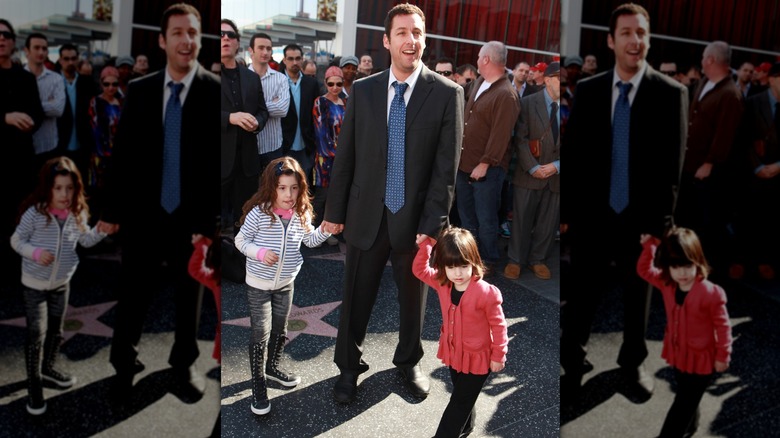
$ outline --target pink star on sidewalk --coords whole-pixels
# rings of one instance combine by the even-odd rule
[[[66,311],[63,337],[67,340],[77,334],[81,334],[106,337],[111,338],[113,335],[113,329],[99,321],[98,318],[104,314],[117,303],[115,301],[81,307],[75,307],[69,304]],[[0,324],[21,327],[26,327],[26,317],[21,317],[0,321]]]
[[[336,338],[338,329],[320,320],[340,305],[341,301],[338,301],[306,307],[299,307],[293,304],[291,310],[288,320],[288,331],[287,335],[290,342],[300,334],[305,333],[314,335],[331,337]],[[244,327],[250,327],[250,317],[244,317],[226,321],[222,324],[226,324]]]

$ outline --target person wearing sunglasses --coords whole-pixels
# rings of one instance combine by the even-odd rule
[[[12,164],[3,171],[0,181],[4,190],[3,210],[0,210],[0,220],[2,224],[2,237],[8,242],[15,228],[19,204],[34,188],[36,171],[34,167],[35,156],[32,137],[33,133],[42,124],[44,113],[38,93],[35,76],[12,61],[12,56],[15,50],[16,36],[14,29],[8,20],[0,18],[0,99],[5,114],[0,127],[0,137],[3,147],[3,159]],[[3,260],[13,260],[17,269],[21,269],[21,260],[9,245],[4,245],[2,251]],[[18,276],[14,281],[20,285]]]
[[[318,226],[323,216],[331,172],[337,149],[338,139],[346,109],[347,98],[340,95],[344,85],[344,76],[341,68],[334,66],[330,66],[325,73],[325,84],[327,92],[315,100],[313,110],[313,117],[316,147],[315,151],[313,173],[313,189],[314,193],[313,206],[315,215],[314,224]],[[327,240],[328,245],[338,245],[338,239],[331,235]]]
[[[226,227],[233,228],[234,233],[238,231],[237,223],[241,216],[243,204],[256,191],[258,179],[262,171],[261,163],[258,157],[258,133],[264,129],[269,117],[265,96],[260,77],[236,61],[240,38],[236,24],[231,20],[224,17],[221,21],[221,87],[222,91],[221,104],[221,196],[226,204],[222,217],[226,219]]]
[[[454,65],[455,65],[451,58],[441,58],[436,61],[434,69],[436,73],[441,75],[453,81],[453,82],[457,82],[455,76]]]
[[[119,94],[119,70],[112,66],[106,66],[100,72],[100,85],[102,92],[91,99],[88,109],[89,122],[92,130],[93,143],[88,146],[89,152],[87,171],[84,176],[84,182],[89,194],[90,207],[92,211],[100,211],[102,200],[105,196],[103,192],[105,171],[111,159],[116,131],[120,117],[123,99]]]

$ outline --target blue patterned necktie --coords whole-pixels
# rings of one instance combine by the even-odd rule
[[[610,205],[616,213],[621,213],[627,206],[629,202],[629,143],[630,121],[630,106],[628,98],[628,94],[632,86],[632,83],[621,83],[617,84],[621,91],[615,106],[613,125],[612,157],[611,172],[610,196],[609,201]]]
[[[168,213],[172,213],[180,204],[181,191],[180,184],[180,148],[181,132],[182,110],[179,95],[185,84],[170,82],[166,85],[171,88],[171,94],[166,107],[164,126],[163,174],[162,179],[161,204]]]
[[[406,107],[404,99],[404,92],[409,84],[394,82],[395,94],[391,104],[388,125],[388,154],[386,184],[385,204],[392,213],[398,212],[404,206],[405,175],[404,171],[405,151],[405,137]]]

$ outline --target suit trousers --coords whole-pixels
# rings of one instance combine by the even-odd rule
[[[397,287],[397,297],[399,305],[399,342],[396,348],[393,360],[394,365],[401,368],[411,367],[417,364],[423,355],[421,333],[424,317],[426,297],[424,284],[412,274],[412,264],[417,250],[399,251],[392,247],[388,230],[388,221],[393,219],[392,215],[386,207],[376,240],[369,250],[362,250],[347,242],[347,248],[344,285],[334,361],[341,371],[359,374],[368,370],[368,366],[362,359],[364,342],[372,310],[375,303],[380,283],[388,258],[392,265],[393,277]]]
[[[587,352],[587,344],[598,307],[605,294],[609,291],[617,289],[622,297],[624,316],[623,340],[617,361],[621,367],[632,368],[640,366],[648,354],[645,338],[652,288],[636,274],[636,263],[642,250],[638,235],[624,214],[618,215],[613,213],[602,226],[611,233],[605,239],[605,234],[588,230],[570,230],[577,234],[571,235],[571,277],[567,278],[567,284],[572,284],[576,290],[569,291],[568,303],[561,309],[561,364],[567,374],[581,374],[581,368]]]
[[[448,404],[444,411],[434,438],[458,438],[461,433],[473,430],[476,419],[476,401],[490,373],[484,375],[478,374],[461,373],[450,367],[449,369],[453,386],[452,393]]]
[[[174,315],[170,314],[165,302],[160,306],[155,324],[165,326],[175,320],[175,339],[169,358],[169,364],[176,368],[186,368],[192,365],[199,355],[196,336],[198,327],[201,296],[198,283],[188,273],[187,267],[192,252],[191,229],[178,218],[179,209],[168,215],[160,206],[158,215],[151,214],[144,220],[156,225],[142,230],[130,228],[130,233],[123,238],[121,280],[116,308],[116,319],[110,357],[110,361],[118,373],[132,372],[138,353],[138,346],[151,304],[162,290],[172,290]],[[150,284],[150,279],[155,279],[154,284]]]
[[[511,234],[508,249],[508,259],[522,265],[547,264],[555,239],[555,233],[559,223],[559,213],[560,193],[552,192],[547,188],[537,190],[515,186],[514,191],[514,208]]]

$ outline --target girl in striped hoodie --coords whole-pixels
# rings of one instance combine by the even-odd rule
[[[22,256],[22,283],[28,333],[25,349],[25,353],[29,398],[26,408],[31,415],[40,415],[46,411],[46,404],[43,398],[42,379],[64,389],[74,386],[75,377],[53,368],[63,339],[63,326],[70,288],[70,281],[79,263],[76,248],[78,244],[88,248],[97,244],[106,234],[88,226],[89,212],[80,173],[73,161],[66,157],[57,157],[47,161],[41,169],[37,189],[21,204],[19,221],[11,240],[12,248]]]
[[[249,350],[252,381],[252,396],[251,411],[258,416],[270,413],[270,403],[267,396],[266,377],[288,387],[293,387],[300,383],[300,377],[280,370],[279,365],[286,339],[287,322],[293,299],[294,281],[303,263],[300,247],[302,242],[309,247],[317,247],[331,235],[311,225],[313,210],[308,191],[306,175],[297,161],[290,157],[281,157],[269,163],[263,172],[259,189],[243,206],[243,215],[240,220],[241,227],[235,238],[235,245],[246,257],[246,275],[247,295],[250,311],[251,334]],[[266,346],[268,350],[268,360],[264,361]]]

